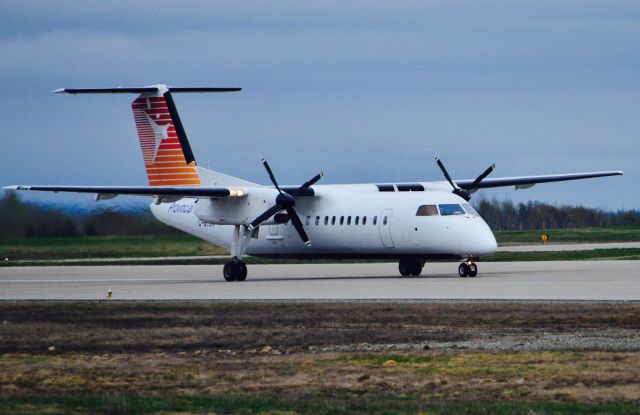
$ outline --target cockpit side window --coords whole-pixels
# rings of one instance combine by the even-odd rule
[[[442,216],[457,215],[464,215],[465,213],[461,205],[457,204],[442,204],[438,205]]]
[[[416,215],[417,216],[436,216],[438,215],[438,211],[436,205],[420,205],[418,209]]]
[[[462,205],[467,214],[468,214],[472,216],[480,216],[474,208],[469,204],[464,204]]]

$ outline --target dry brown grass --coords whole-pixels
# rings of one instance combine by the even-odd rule
[[[0,303],[0,387],[1,396],[43,396],[80,393],[189,396],[249,392],[299,396],[316,392],[346,391],[356,395],[418,396],[427,401],[478,401],[497,400],[579,402],[640,402],[640,310],[640,304],[597,303],[349,303],[22,303]],[[527,347],[537,341],[540,348]]]

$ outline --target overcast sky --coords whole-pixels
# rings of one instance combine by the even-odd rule
[[[0,164],[0,184],[147,185],[130,105],[135,96],[62,96],[48,92],[59,87],[142,86],[161,82],[177,86],[241,86],[242,93],[174,96],[198,164],[261,183],[269,183],[259,158],[267,157],[281,182],[301,183],[323,169],[323,183],[443,180],[432,158],[439,154],[455,178],[473,178],[493,162],[497,166],[494,177],[624,169],[626,176],[539,186],[521,192],[510,189],[484,191],[484,196],[608,208],[640,208],[640,136],[640,1],[496,1],[273,2],[155,1],[136,2],[0,1]],[[51,193],[46,200],[70,200]],[[90,196],[71,199],[89,203]]]

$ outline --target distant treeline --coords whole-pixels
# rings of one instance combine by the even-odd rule
[[[121,211],[110,209],[99,209],[89,212],[66,212],[59,208],[45,206],[21,200],[15,192],[8,192],[0,198],[0,238],[43,237],[61,237],[109,235],[175,234],[180,232],[157,221],[148,210],[130,211]],[[476,209],[494,231],[571,228],[629,226],[640,226],[640,211],[634,210],[612,212],[578,206],[556,206],[538,202],[521,203],[515,204],[510,200],[481,199],[475,203]]]
[[[43,237],[64,237],[106,235],[173,234],[181,232],[158,222],[148,210],[144,211],[120,211],[112,209],[99,209],[89,212],[66,212],[59,208],[45,206],[21,200],[15,192],[6,192],[0,199],[0,238]]]
[[[531,202],[514,204],[511,200],[482,199],[474,204],[478,212],[494,231],[571,228],[634,226],[640,225],[640,210],[620,210],[613,212],[579,206],[556,206],[539,202]]]

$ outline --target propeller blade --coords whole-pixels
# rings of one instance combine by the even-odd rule
[[[293,196],[297,196],[301,194],[307,189],[318,181],[323,177],[323,172],[321,172],[305,183],[301,186],[295,191],[293,192]]]
[[[293,208],[287,208],[286,210],[289,215],[291,221],[295,228],[305,245],[310,246],[311,244],[310,240],[304,229],[303,225],[299,217],[296,212]]]
[[[268,173],[271,180],[274,185],[279,192],[280,193],[282,193],[277,182],[273,173],[267,161],[263,158],[262,161],[263,164]]]
[[[469,187],[467,187],[467,190],[470,190],[475,189],[478,184],[492,172],[495,168],[495,164],[493,164],[488,168],[480,175],[479,175]]]
[[[453,188],[454,190],[457,189],[458,189],[458,187],[452,180],[446,169],[443,164],[437,156],[435,159],[435,160],[438,165],[442,171],[445,177],[450,184]]]
[[[251,230],[259,226],[265,221],[276,214],[278,211],[282,210],[282,207],[278,205],[274,205],[251,222],[250,226]]]

